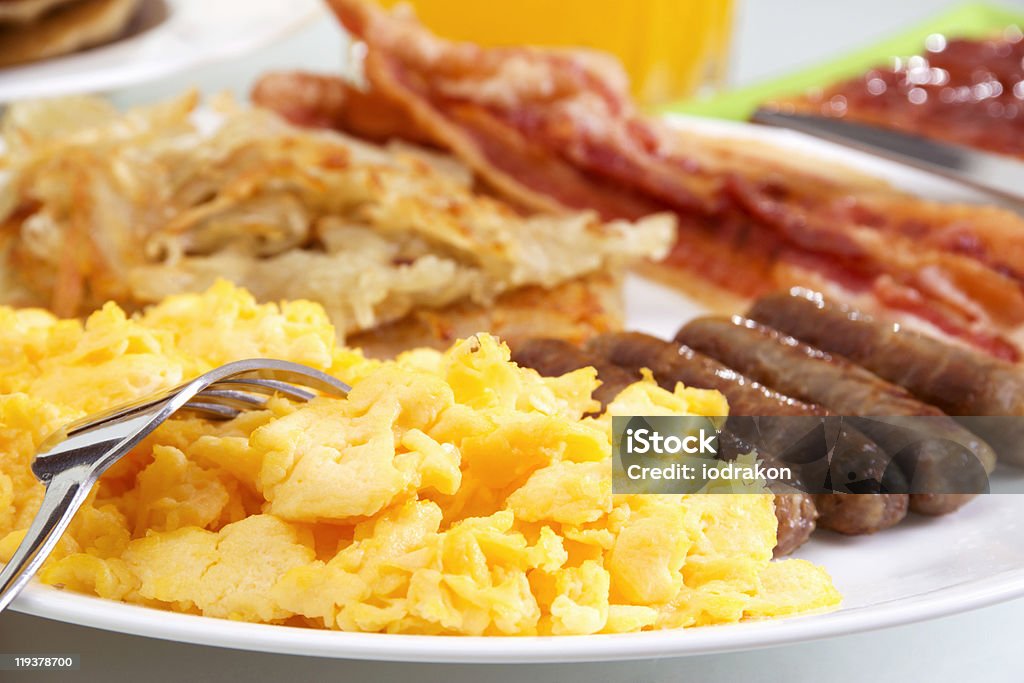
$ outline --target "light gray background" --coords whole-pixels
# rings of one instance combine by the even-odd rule
[[[103,632],[11,613],[0,616],[0,651],[7,653],[76,653],[82,656],[81,671],[56,674],[0,672],[0,680],[55,681],[271,681],[289,683],[300,681],[377,681],[410,680],[416,683],[446,682],[571,681],[768,681],[845,683],[859,681],[990,681],[998,683],[1024,680],[1020,652],[1024,623],[1024,600],[957,616],[868,634],[738,654],[586,665],[430,665],[363,662],[282,656],[191,646]],[[952,3],[944,0],[739,0],[731,79],[738,86],[818,61],[925,18]],[[326,17],[275,46],[233,62],[207,66],[187,75],[113,94],[120,104],[133,104],[171,95],[193,85],[209,92],[231,90],[244,95],[255,76],[268,68],[311,68],[333,72],[341,63],[341,33]],[[1023,0],[1005,4],[1024,6]]]

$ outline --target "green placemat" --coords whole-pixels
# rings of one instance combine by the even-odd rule
[[[801,71],[703,99],[685,101],[668,105],[663,108],[664,112],[746,121],[759,104],[777,97],[798,94],[815,87],[825,87],[838,81],[858,75],[873,67],[886,64],[893,56],[918,54],[922,50],[926,38],[935,32],[953,37],[982,38],[1013,24],[1024,27],[1024,13],[988,4],[970,3],[952,9],[914,27],[864,48],[833,60]]]

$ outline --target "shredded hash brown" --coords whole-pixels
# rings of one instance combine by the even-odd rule
[[[83,98],[13,104],[2,123],[6,152],[0,161],[0,303],[46,307],[65,317],[85,314],[111,299],[129,311],[178,293],[202,291],[221,277],[245,287],[261,301],[307,298],[323,304],[341,338],[419,313],[467,303],[487,307],[503,294],[525,287],[553,288],[595,273],[613,272],[625,261],[664,254],[674,237],[674,219],[664,215],[639,220],[603,222],[589,211],[560,216],[522,216],[500,201],[476,192],[469,172],[452,159],[407,146],[378,147],[338,133],[297,129],[270,112],[221,101],[205,126],[197,122],[195,94],[121,114],[104,100]]]

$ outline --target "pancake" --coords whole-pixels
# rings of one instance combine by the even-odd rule
[[[0,28],[0,67],[9,66],[63,55],[112,40],[123,32],[133,17],[139,4],[139,0],[77,0],[54,9],[30,24],[11,24]]]
[[[68,4],[74,0],[0,0],[0,22],[10,22],[25,23],[34,21],[49,11],[61,5]]]

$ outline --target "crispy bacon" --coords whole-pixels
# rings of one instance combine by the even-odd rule
[[[409,17],[360,0],[329,1],[345,27],[367,45],[363,71],[370,91],[361,94],[338,79],[302,86],[306,75],[268,76],[255,90],[253,98],[299,123],[330,126],[375,139],[395,136],[448,149],[474,170],[481,182],[526,210],[545,211],[590,208],[607,218],[637,216],[668,208],[680,215],[680,239],[665,263],[698,274],[735,293],[748,297],[778,288],[799,273],[837,285],[845,281],[858,282],[858,296],[871,296],[874,306],[908,312],[948,334],[1002,356],[1016,356],[1024,328],[1024,219],[1000,209],[927,202],[887,188],[841,178],[735,150],[724,153],[713,145],[682,138],[656,120],[643,117],[633,107],[622,71],[605,57],[588,52],[529,48],[488,48],[438,39]],[[303,96],[278,96],[273,91],[305,88]]]
[[[395,130],[403,131],[402,139],[423,144],[432,142],[428,136],[419,132],[413,122],[402,109],[394,107],[390,101],[378,95],[376,90],[366,91],[354,88],[335,76],[293,71],[267,74],[258,81],[252,92],[253,100],[277,112],[296,125],[344,130],[360,130],[360,136],[374,142],[384,142],[395,137]]]

